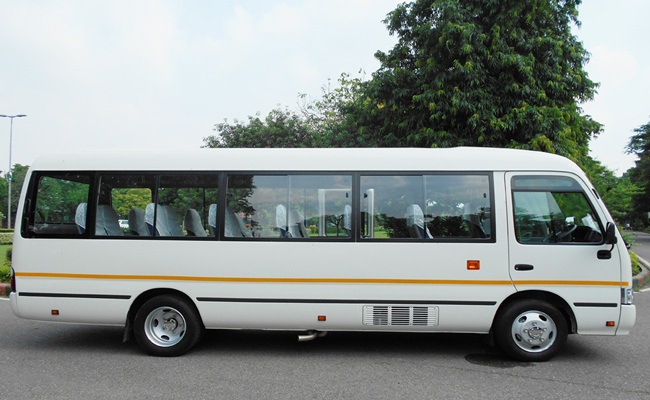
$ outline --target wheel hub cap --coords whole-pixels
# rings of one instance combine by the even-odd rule
[[[528,311],[519,315],[513,322],[511,333],[516,344],[523,350],[530,352],[540,352],[549,348],[555,340],[556,334],[556,326],[553,320],[545,313],[538,311]]]
[[[182,314],[174,308],[166,307],[160,307],[150,312],[146,319],[144,329],[148,340],[152,343],[160,347],[170,347],[179,343],[184,337],[186,326],[185,320]]]

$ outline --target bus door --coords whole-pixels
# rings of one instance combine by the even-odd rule
[[[508,198],[509,240],[509,265],[511,278],[518,291],[538,291],[554,293],[562,298],[576,314],[578,333],[615,334],[616,327],[607,326],[608,321],[619,321],[621,276],[619,248],[613,247],[610,259],[602,255],[613,246],[605,243],[605,215],[595,203],[591,190],[578,178],[570,174],[522,173],[506,173],[506,186]]]

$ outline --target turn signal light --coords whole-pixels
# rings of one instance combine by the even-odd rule
[[[480,260],[467,260],[467,270],[480,270]]]
[[[60,315],[59,314],[59,310],[57,310],[53,309],[52,311],[51,309],[51,315],[56,316]]]
[[[615,321],[606,321],[606,326],[609,327],[615,327],[616,325]]]

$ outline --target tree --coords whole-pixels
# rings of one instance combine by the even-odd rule
[[[644,226],[649,226],[649,221],[648,214],[650,211],[650,122],[634,130],[635,134],[630,139],[630,141],[626,148],[627,154],[635,154],[638,158],[635,163],[635,167],[629,171],[629,177],[632,183],[636,184],[641,189],[633,198],[633,209],[636,218],[643,222]]]
[[[116,188],[112,190],[112,206],[119,216],[124,219],[128,218],[131,209],[136,208],[144,210],[146,208],[147,204],[151,202],[152,196],[151,190],[147,188]]]
[[[620,178],[615,175],[613,171],[607,168],[598,161],[588,156],[581,164],[582,168],[588,176],[605,203],[612,216],[619,224],[630,223],[635,219],[632,211],[633,205],[633,197],[640,192],[640,188],[630,180],[629,174],[625,174]]]
[[[418,0],[400,5],[384,20],[390,33],[398,36],[398,42],[389,53],[376,52],[382,67],[362,87],[363,94],[348,106],[348,110],[358,112],[357,118],[347,125],[348,131],[356,129],[363,142],[384,146],[447,147],[460,145],[522,148],[556,153],[577,160],[587,155],[589,139],[600,131],[601,125],[582,113],[578,103],[593,99],[597,85],[591,81],[583,67],[589,55],[571,31],[571,24],[579,25],[577,7],[581,0],[471,0],[460,2],[456,0]]]
[[[5,217],[7,202],[7,180],[3,178],[0,178],[0,229],[6,225],[6,215]]]
[[[204,138],[204,147],[218,148],[231,147],[241,147],[245,148],[256,147],[276,147],[280,148],[295,147],[319,147],[321,137],[303,117],[288,110],[274,109],[262,120],[257,116],[249,116],[246,122],[235,121],[233,125],[225,121],[214,126],[214,130],[218,134]]]
[[[15,225],[15,219],[18,202],[20,197],[24,180],[29,167],[29,166],[18,164],[13,165],[10,175],[12,189],[11,198],[11,207],[12,225]],[[6,224],[6,218],[7,202],[7,198],[8,186],[6,176],[0,181],[0,207],[3,211],[3,223]]]
[[[325,147],[366,147],[373,146],[372,142],[367,142],[368,136],[363,134],[369,130],[361,125],[358,117],[363,111],[362,87],[366,84],[364,80],[365,72],[360,70],[361,76],[352,78],[349,73],[342,73],[337,81],[338,86],[332,87],[329,79],[327,85],[322,87],[322,98],[308,102],[306,94],[299,95],[302,102],[300,108],[303,119],[308,125],[320,137],[319,144]]]

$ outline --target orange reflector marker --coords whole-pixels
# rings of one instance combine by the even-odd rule
[[[480,270],[480,260],[467,260],[467,270]]]
[[[319,322],[325,322],[326,320],[326,316],[324,315],[319,315],[317,319],[318,319]]]
[[[614,327],[616,326],[615,321],[606,321],[606,326],[609,327]]]
[[[51,315],[56,316],[60,315],[59,314],[59,310],[53,310],[55,309],[51,310]]]

